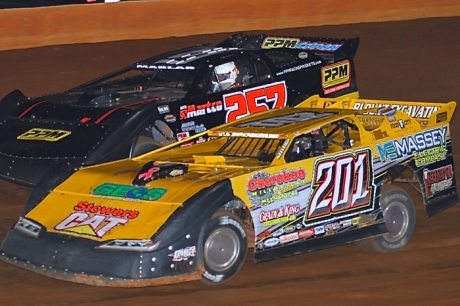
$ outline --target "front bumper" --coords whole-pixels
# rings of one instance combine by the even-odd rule
[[[8,233],[0,249],[0,260],[19,267],[53,278],[90,285],[117,287],[137,287],[163,285],[200,279],[204,272],[203,264],[198,254],[178,260],[174,255],[175,251],[196,244],[188,237],[180,239],[172,245],[164,245],[153,252],[144,252],[97,249],[102,243],[85,239],[46,232],[41,232],[37,238],[25,234],[12,228]]]

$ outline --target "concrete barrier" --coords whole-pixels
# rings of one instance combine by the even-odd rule
[[[49,45],[111,41],[133,39],[151,39],[175,36],[184,36],[213,33],[276,29],[311,26],[404,20],[432,17],[460,16],[460,2],[456,0],[387,0],[383,1],[353,0],[338,1],[334,0],[209,0],[153,0],[151,1],[133,1],[105,4],[73,5],[37,8],[9,9],[0,10],[0,50],[19,49]]]

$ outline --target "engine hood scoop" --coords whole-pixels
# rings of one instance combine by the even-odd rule
[[[144,165],[138,173],[132,183],[134,185],[140,186],[144,186],[148,183],[155,180],[185,175],[188,171],[188,166],[185,164],[168,163],[164,164],[156,164],[153,160]]]

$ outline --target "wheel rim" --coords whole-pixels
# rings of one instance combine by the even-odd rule
[[[209,268],[217,272],[225,271],[235,263],[237,259],[240,252],[240,248],[239,239],[238,235],[232,230],[228,228],[218,228],[209,235],[205,243],[204,248],[204,257],[205,261]]]
[[[400,240],[404,235],[408,229],[409,221],[408,219],[409,213],[406,207],[401,203],[397,202],[393,202],[386,207],[383,212],[385,223],[388,233],[384,235],[385,239],[390,242],[394,242]]]

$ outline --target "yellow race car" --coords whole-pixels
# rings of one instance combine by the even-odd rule
[[[407,192],[392,183],[400,181],[416,182],[423,196],[426,213],[430,216],[458,202],[449,124],[456,107],[456,102],[431,103],[353,99],[326,99],[315,96],[292,108],[277,109],[251,115],[137,157],[76,170],[65,167],[47,174],[33,191],[20,218],[8,233],[0,249],[0,259],[8,263],[52,277],[91,285],[112,286],[151,286],[200,279],[212,283],[222,283],[234,276],[243,264],[248,248],[254,248],[254,262],[266,261],[355,241],[360,249],[370,252],[386,252],[400,249],[408,243],[415,226],[414,204]]]

